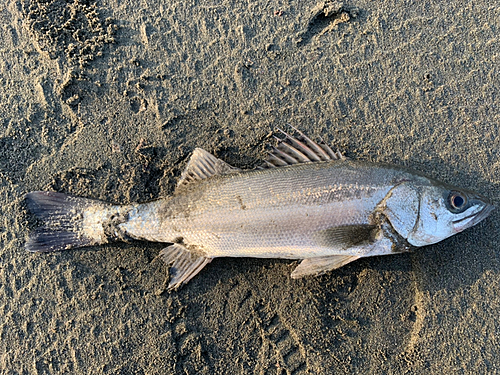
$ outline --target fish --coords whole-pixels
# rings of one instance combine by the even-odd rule
[[[277,144],[258,168],[242,170],[229,164],[200,148],[194,150],[173,194],[150,202],[117,205],[98,200],[47,191],[34,191],[26,195],[27,208],[44,223],[30,234],[24,248],[31,252],[49,252],[133,240],[160,242],[168,245],[158,254],[169,267],[169,289],[176,289],[190,281],[213,259],[219,257],[243,257],[291,259],[301,261],[290,274],[292,278],[320,275],[339,268],[360,258],[409,252],[418,247],[434,244],[477,224],[487,217],[495,207],[489,199],[470,190],[456,187],[402,166],[351,159],[330,147],[322,140],[315,142],[294,127],[294,136],[282,131]]]

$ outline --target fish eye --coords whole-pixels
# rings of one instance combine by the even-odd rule
[[[451,191],[448,197],[448,204],[451,211],[455,212],[459,212],[463,210],[466,206],[467,204],[467,199],[466,195],[456,191]]]

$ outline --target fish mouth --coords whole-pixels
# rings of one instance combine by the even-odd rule
[[[461,231],[477,224],[488,216],[496,207],[490,204],[485,204],[481,211],[452,222],[455,226],[458,231]]]

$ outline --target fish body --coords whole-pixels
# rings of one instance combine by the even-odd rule
[[[120,206],[52,192],[34,192],[27,195],[29,207],[47,223],[35,232],[25,246],[31,251],[52,251],[130,239],[172,243],[160,254],[171,267],[170,287],[175,288],[187,282],[215,257],[245,257],[303,259],[291,277],[320,274],[342,266],[361,257],[407,252],[411,246],[423,246],[437,242],[476,224],[487,216],[493,207],[487,199],[473,192],[453,187],[403,167],[347,159],[323,144],[315,143],[301,133],[297,138],[288,136],[275,148],[266,161],[267,168],[243,171],[229,165],[201,149],[196,149],[173,195],[147,203]]]
[[[136,239],[163,242],[181,241],[198,248],[209,257],[246,257],[299,259],[312,257],[342,254],[356,255],[351,248],[332,247],[328,242],[336,240],[328,236],[339,234],[331,228],[354,228],[374,225],[372,215],[377,206],[397,184],[406,179],[413,178],[414,183],[427,183],[425,179],[414,176],[404,170],[368,163],[345,160],[294,165],[278,168],[237,172],[200,181],[191,188],[177,193],[171,197],[144,204],[133,206],[128,213],[129,221],[119,225],[127,234]]]

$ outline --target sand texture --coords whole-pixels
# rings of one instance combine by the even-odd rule
[[[315,139],[321,138],[353,158],[405,165],[454,184],[476,190],[498,203],[500,182],[500,3],[496,1],[376,1],[186,0],[5,0],[0,3],[0,374],[489,374],[500,373],[500,274],[498,209],[480,225],[438,244],[408,254],[360,260],[321,277],[292,280],[289,276],[297,261],[223,258],[215,260],[179,292],[167,292],[167,268],[157,256],[163,245],[135,242],[48,254],[28,254],[23,247],[29,231],[37,225],[22,199],[25,193],[36,190],[51,190],[120,203],[144,201],[171,194],[193,148],[201,147],[241,169],[258,166],[275,129],[292,124]]]

